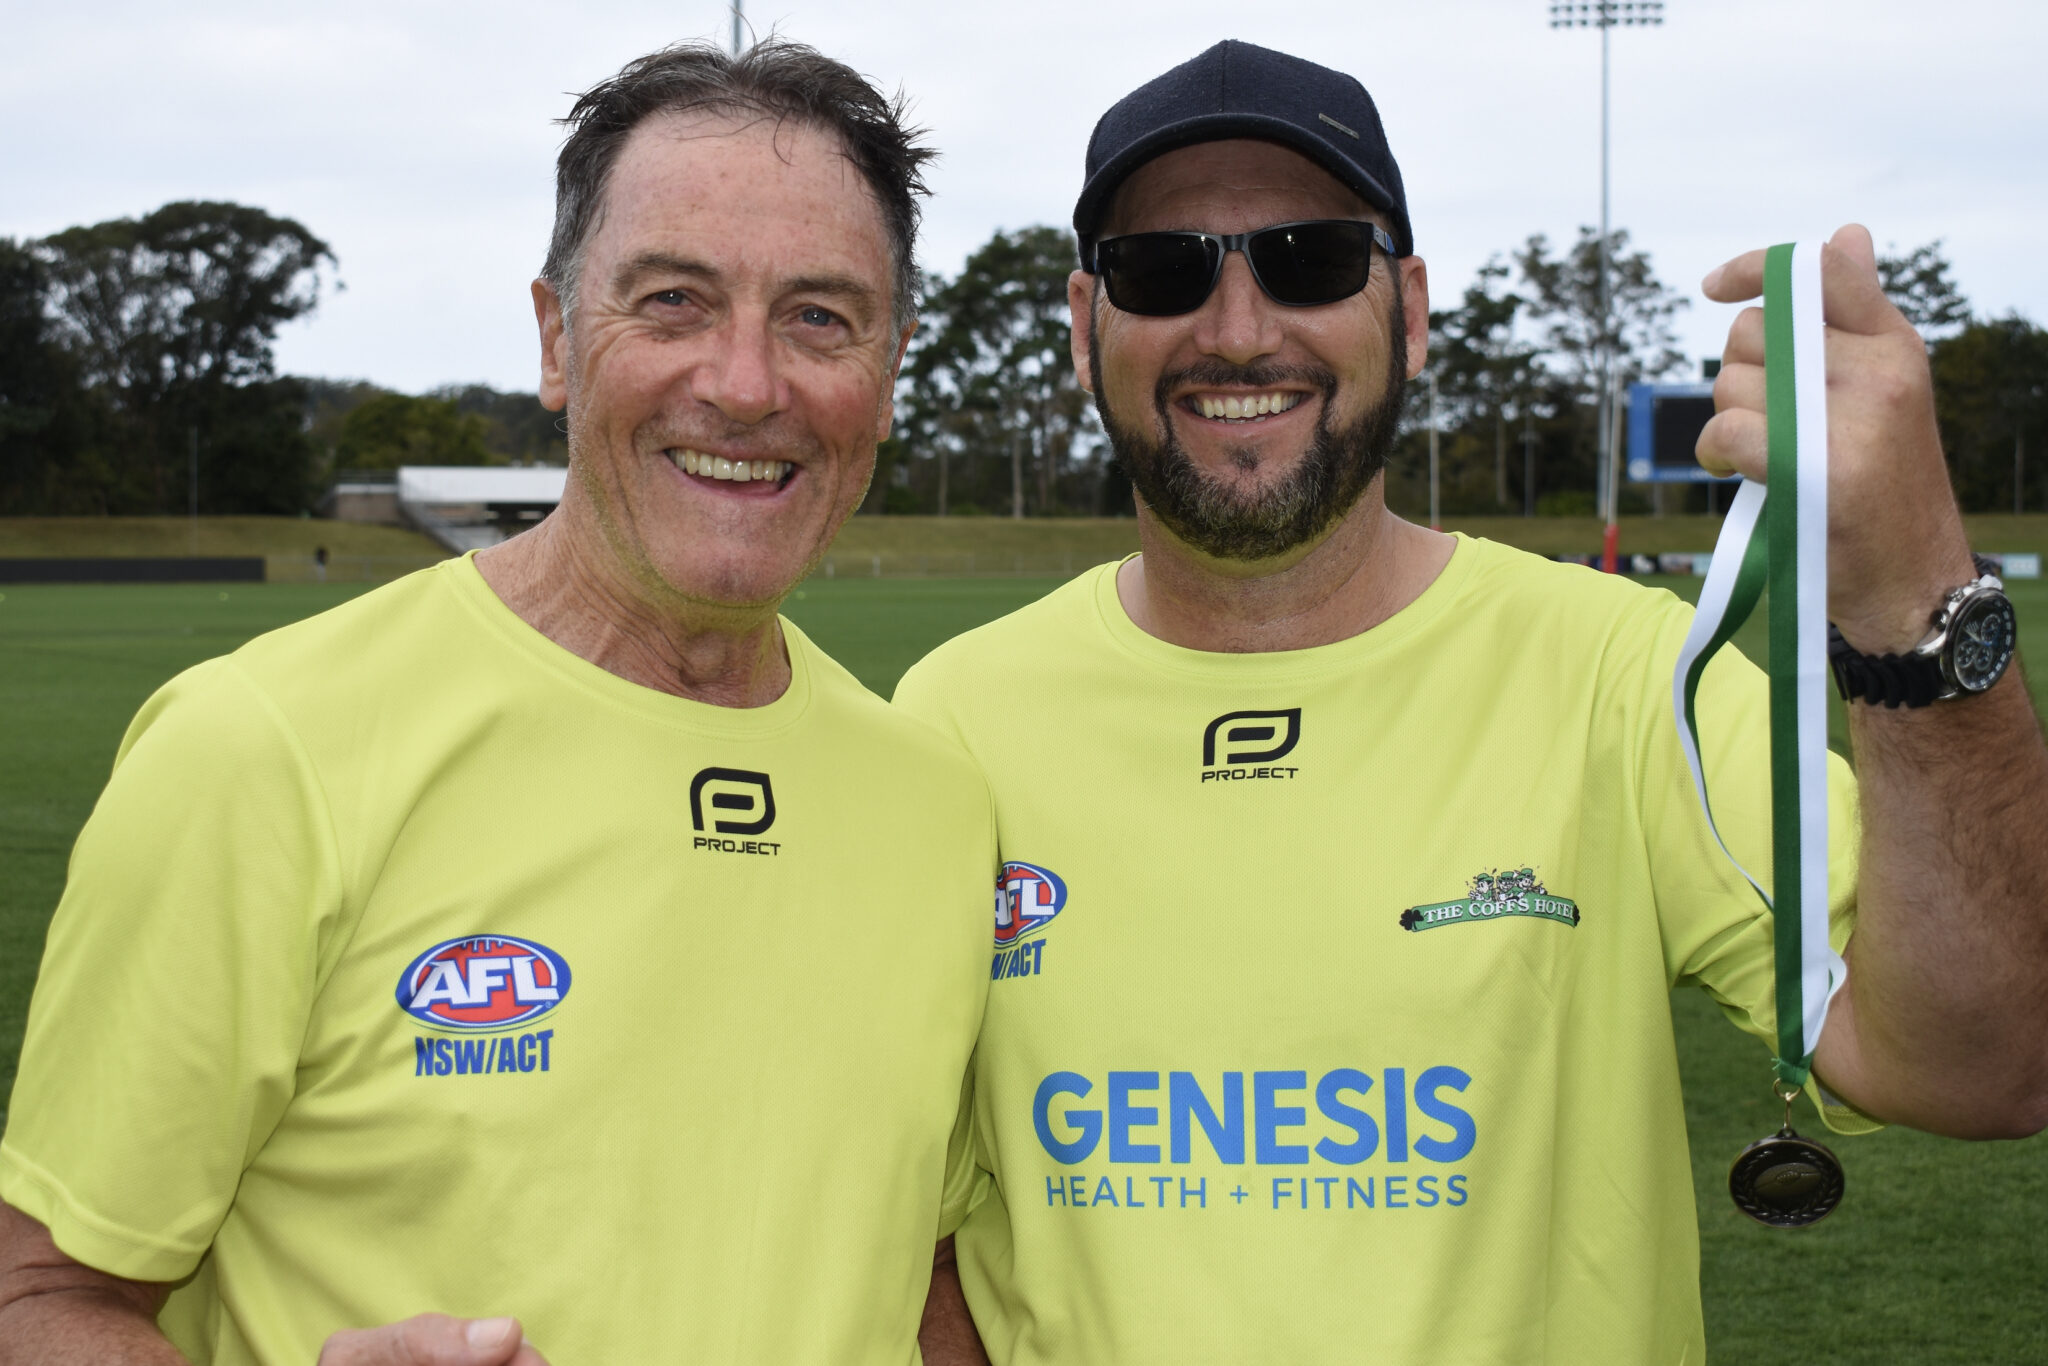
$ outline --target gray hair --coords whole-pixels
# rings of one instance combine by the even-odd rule
[[[856,71],[808,46],[772,36],[737,57],[706,41],[673,45],[634,60],[614,76],[581,94],[562,124],[570,129],[557,158],[555,224],[541,275],[562,301],[566,323],[571,314],[588,243],[600,222],[610,173],[631,132],[651,116],[706,111],[792,120],[836,135],[878,202],[892,247],[894,279],[893,303],[897,327],[907,326],[915,315],[918,278],[913,252],[922,210],[918,199],[929,195],[922,170],[937,152],[919,143],[926,130],[906,126],[906,96],[885,97]]]

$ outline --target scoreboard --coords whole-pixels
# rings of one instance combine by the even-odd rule
[[[1691,383],[1638,383],[1630,385],[1627,426],[1627,477],[1634,482],[1736,482],[1737,475],[1723,479],[1710,474],[1698,464],[1694,454],[1698,436],[1714,412],[1712,382]]]

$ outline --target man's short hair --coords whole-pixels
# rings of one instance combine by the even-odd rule
[[[557,160],[555,222],[542,276],[562,300],[566,322],[571,314],[587,244],[599,225],[611,170],[631,132],[651,116],[702,112],[790,120],[836,135],[876,199],[891,242],[895,282],[893,302],[898,327],[906,326],[915,314],[917,274],[913,253],[921,214],[919,197],[929,195],[922,169],[937,153],[918,142],[926,130],[906,126],[906,96],[885,97],[858,72],[804,44],[771,36],[737,57],[706,41],[673,45],[632,61],[614,76],[583,93],[561,123],[570,129]]]

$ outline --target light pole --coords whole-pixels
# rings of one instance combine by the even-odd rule
[[[1553,0],[1549,7],[1551,28],[1598,28],[1601,36],[1601,214],[1598,247],[1600,310],[1597,362],[1599,378],[1598,409],[1599,454],[1598,481],[1606,524],[1603,548],[1603,570],[1612,573],[1618,568],[1618,524],[1619,444],[1615,439],[1614,353],[1610,275],[1610,154],[1609,31],[1616,26],[1662,26],[1663,0]]]
[[[734,0],[731,7],[732,13],[731,43],[733,57],[739,57],[743,49],[742,33],[744,17],[744,0]]]

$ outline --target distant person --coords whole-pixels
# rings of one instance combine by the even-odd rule
[[[526,536],[416,575],[180,675],[142,708],[74,856],[33,1002],[0,1173],[0,1362],[312,1363],[329,1335],[437,1310],[448,1315],[334,1337],[322,1362],[538,1362],[888,1363],[914,1360],[965,1065],[983,1004],[992,818],[985,785],[958,747],[871,695],[775,612],[866,492],[912,319],[913,243],[927,152],[892,103],[845,66],[797,44],[769,40],[736,60],[701,44],[647,55],[578,99],[559,158],[555,235],[534,293],[544,402],[570,419],[571,477],[559,509]]]
[[[327,577],[328,551],[324,544],[316,547],[313,557],[315,578],[316,582],[324,583]]]
[[[1096,125],[1075,217],[1082,267],[1070,280],[1074,364],[1137,491],[1141,552],[940,648],[902,679],[897,702],[962,738],[995,790],[1003,873],[990,1001],[973,1068],[974,1146],[985,1190],[956,1237],[960,1279],[989,1357],[1000,1363],[1665,1364],[1703,1359],[1694,1204],[1668,994],[1675,982],[1702,986],[1748,1031],[1773,1027],[1771,920],[1708,833],[1671,722],[1671,675],[1692,611],[1666,593],[1399,520],[1384,504],[1383,466],[1428,340],[1428,279],[1376,107],[1358,81],[1309,61],[1230,41],[1137,89]],[[1835,762],[1835,938],[1850,962],[1817,1054],[1828,1123],[1855,1130],[1874,1117],[1968,1138],[2022,1135],[2048,1122],[2048,758],[2021,679],[1988,672],[1988,689],[1899,710],[1852,702],[1857,773]],[[1881,293],[1868,234],[1847,227],[1824,254],[1834,472],[1830,534],[1831,614],[1856,651],[1910,655],[1953,590],[1978,580],[1946,478],[1921,341]],[[1711,781],[1735,851],[1768,878],[1770,836],[1764,679],[1729,651],[1701,690]],[[1734,324],[1702,457],[1762,476],[1762,320],[1753,309]],[[1710,275],[1708,294],[1732,303],[1759,292],[1761,252]],[[953,1347],[927,1364],[978,1359],[952,1300]],[[1923,677],[1940,662],[1924,656],[1870,667]]]

